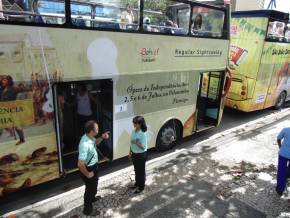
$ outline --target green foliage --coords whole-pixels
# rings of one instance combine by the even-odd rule
[[[120,1],[122,6],[125,7],[126,7],[127,3],[128,4],[132,5],[134,9],[137,9],[139,6],[139,0],[122,0]]]
[[[160,11],[164,12],[166,9],[172,2],[167,0],[144,0],[144,6],[145,10]],[[138,8],[139,4],[139,0],[120,0],[122,6],[126,6],[127,4],[131,4],[134,8]]]
[[[144,0],[144,16],[146,16],[150,18],[151,22],[151,24],[158,24],[161,22],[165,22],[167,19],[165,15],[167,7],[173,3],[174,2],[167,0]],[[139,7],[139,0],[121,0],[121,4],[122,6],[126,6],[127,4],[131,4],[135,9]],[[147,11],[161,12],[163,15],[154,14],[146,12]]]
[[[171,1],[165,0],[145,0],[144,7],[146,10],[159,11],[165,12],[166,8],[171,4]]]

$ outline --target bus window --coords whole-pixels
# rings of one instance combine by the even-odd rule
[[[290,23],[288,23],[287,28],[285,32],[285,42],[288,42],[289,44],[290,40]]]
[[[2,0],[0,0],[0,20],[4,20],[5,18],[3,14],[3,11]]]
[[[65,8],[64,1],[39,0],[30,0],[26,1],[20,0],[14,0],[10,1],[6,0],[2,0],[3,14],[6,20],[11,21],[33,22],[35,23],[58,24],[63,24],[65,21]]]
[[[98,28],[113,29],[117,29],[133,31],[137,31],[139,28],[139,2],[138,0],[130,1],[132,3],[125,4],[120,0],[116,0],[112,1],[106,1],[106,4],[100,4],[96,5],[94,13],[93,24],[94,27]]]
[[[92,15],[91,17],[92,12],[92,8],[91,6],[86,4],[72,3],[71,6],[71,10],[72,24],[76,26],[85,27],[83,26],[90,27],[91,25],[91,21]]]
[[[179,35],[188,35],[188,28],[190,20],[190,7],[189,5],[173,1],[167,1],[166,3],[152,0],[145,0],[144,10],[143,27],[144,31],[151,32],[158,32],[166,34]]]
[[[286,25],[285,23],[277,21],[270,21],[268,26],[267,39],[271,40],[278,41],[282,42],[284,38],[284,32]]]
[[[223,30],[225,15],[223,11],[202,7],[197,6],[193,8],[192,20],[191,33],[192,35],[197,36],[214,37],[219,38],[223,36]]]
[[[65,21],[65,8],[64,1],[57,1],[43,0],[39,0],[37,4],[36,13],[38,13],[42,16],[39,17],[42,17],[44,23],[55,24],[63,24]],[[37,7],[38,9],[38,11],[37,12]]]

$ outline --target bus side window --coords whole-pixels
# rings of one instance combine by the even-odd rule
[[[197,7],[193,7],[192,19],[191,34],[195,36],[213,37],[218,38],[219,38],[223,36],[223,31],[225,15],[223,11],[221,11],[204,7],[196,6]]]
[[[144,7],[143,30],[147,32],[159,32],[164,34],[177,35],[188,35],[188,28],[190,20],[190,5],[174,1],[166,1],[166,3],[160,1],[150,0],[146,0]]]
[[[0,20],[5,20],[5,18],[3,12],[3,7],[2,0],[0,0]]]
[[[12,21],[31,22],[35,23],[58,24],[63,24],[65,21],[65,8],[64,1],[42,0],[30,0],[26,1],[20,0],[14,0],[10,1],[6,0],[2,0],[2,4],[3,12],[0,17],[4,17],[5,20]]]
[[[91,10],[92,12],[92,6],[88,4],[82,3],[71,3],[70,8],[71,6],[71,14],[72,24],[79,27],[91,27],[91,20],[92,16]]]
[[[285,33],[285,42],[286,42],[290,43],[290,23],[288,23],[287,26]]]
[[[118,29],[130,31],[137,31],[139,28],[139,16],[140,18],[139,11],[140,11],[139,6],[139,1],[137,0],[130,1],[130,3],[125,4],[120,0],[110,0],[105,3],[101,4],[101,3],[97,4],[94,10],[93,21],[93,27],[97,28],[110,29]]]

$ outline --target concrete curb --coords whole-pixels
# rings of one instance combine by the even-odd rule
[[[178,155],[182,154],[186,154],[189,152],[199,153],[203,150],[201,148],[206,145],[206,146],[211,145],[210,148],[211,149],[219,145],[214,142],[223,139],[225,139],[221,141],[230,141],[236,136],[240,134],[244,134],[261,127],[282,119],[290,115],[290,109],[284,109],[279,111],[258,119],[236,127],[230,129],[220,133],[215,134],[211,137],[207,139],[197,143],[193,148],[187,149],[176,149],[175,151],[157,158],[148,161],[146,165],[147,167],[148,175],[153,170],[159,166],[161,161],[166,162],[173,159]],[[48,217],[58,217],[67,213],[77,207],[81,206],[81,204],[73,202],[81,202],[78,200],[82,197],[84,190],[84,185],[64,193],[47,199],[17,210],[4,214],[3,217],[7,217],[12,216],[14,217],[21,216],[31,211],[44,215]],[[109,174],[104,176],[100,177],[100,188],[102,188],[102,183],[104,184],[108,181],[110,181],[114,178],[121,176],[121,175],[133,173],[133,167],[131,166]]]

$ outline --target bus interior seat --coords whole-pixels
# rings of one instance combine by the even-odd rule
[[[126,26],[126,30],[130,30],[134,31],[138,30],[139,26],[138,24],[127,24]]]
[[[110,29],[114,29],[119,30],[120,28],[119,24],[117,23],[106,22],[94,21],[94,27],[99,28]]]
[[[148,32],[152,31],[151,30],[149,25],[145,24],[143,24],[143,30],[147,32]],[[149,30],[150,30],[150,31],[149,31]]]

